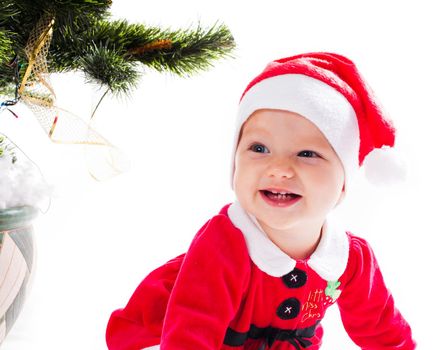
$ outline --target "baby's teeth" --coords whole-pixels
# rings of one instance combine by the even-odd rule
[[[288,193],[284,192],[280,192],[272,191],[272,193],[279,195],[284,195]]]

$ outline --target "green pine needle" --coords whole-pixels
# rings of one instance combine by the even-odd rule
[[[10,65],[10,61],[14,58],[14,53],[10,37],[6,31],[0,31],[0,94],[9,95],[14,88],[14,69]]]
[[[12,52],[13,54],[12,42],[7,32],[5,31],[0,30],[0,63],[4,63],[2,62],[7,61],[11,58]]]
[[[136,86],[139,76],[139,75],[131,63],[125,60],[113,50],[102,46],[92,46],[89,50],[79,61],[80,69],[85,72],[87,82],[94,83],[107,86],[112,92],[128,94],[130,90]]]
[[[167,39],[172,41],[172,48],[146,52],[139,54],[133,55],[133,58],[159,71],[169,71],[181,76],[189,76],[200,71],[205,70],[213,66],[213,61],[228,56],[235,46],[234,40],[228,28],[223,25],[216,24],[207,30],[199,26],[195,29],[183,30],[179,30],[171,33],[165,32],[161,39]]]

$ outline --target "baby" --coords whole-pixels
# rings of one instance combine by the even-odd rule
[[[359,168],[372,154],[380,149],[386,153],[394,144],[395,133],[392,124],[386,119],[353,63],[343,56],[329,53],[309,53],[274,61],[248,85],[240,101],[234,145],[232,183],[237,200],[224,208],[200,229],[187,252],[150,273],[137,288],[126,307],[112,313],[106,333],[109,350],[130,350],[153,349],[171,350],[266,349],[278,350],[319,349],[323,334],[321,322],[328,307],[336,303],[340,310],[344,327],[354,342],[363,349],[381,349],[408,350],[415,349],[410,327],[394,305],[394,301],[386,286],[371,248],[365,240],[345,231],[326,217],[341,202]]]

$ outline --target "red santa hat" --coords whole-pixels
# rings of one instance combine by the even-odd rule
[[[376,99],[352,61],[343,56],[332,53],[306,53],[270,62],[262,73],[249,83],[241,98],[238,111],[233,155],[234,157],[242,125],[258,109],[279,109],[298,113],[315,124],[325,136],[339,157],[344,167],[346,184],[364,163],[366,175],[372,182],[389,182],[402,175],[404,170],[392,151],[395,141],[395,130],[390,120],[386,118]]]

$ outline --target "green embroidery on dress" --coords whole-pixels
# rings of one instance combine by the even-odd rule
[[[334,300],[333,301],[337,300],[341,293],[341,290],[336,289],[342,284],[338,281],[328,281],[327,284],[327,286],[325,290],[325,295],[330,297]]]

